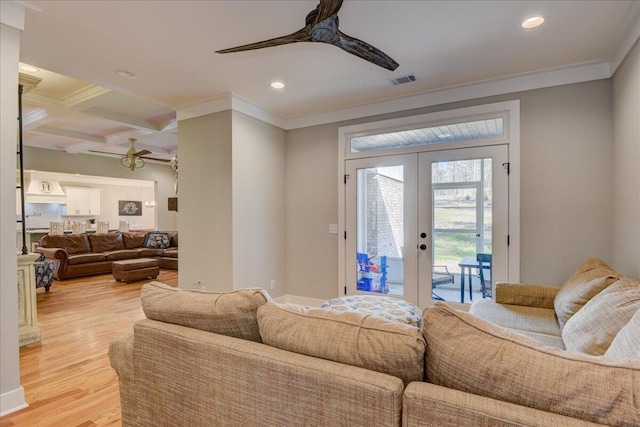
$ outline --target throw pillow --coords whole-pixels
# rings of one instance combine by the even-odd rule
[[[412,381],[424,381],[424,359],[425,343],[419,328],[374,316],[351,312],[340,312],[330,309],[308,308],[291,304],[268,303],[258,308],[258,323],[262,339],[264,343],[281,349],[364,368],[398,377],[406,384]]]
[[[638,310],[628,324],[624,326],[616,336],[604,356],[618,359],[633,359],[640,360],[640,310]]]
[[[596,258],[593,258],[586,261],[565,283],[559,291],[554,300],[554,306],[560,327],[563,328],[565,324],[584,304],[609,285],[621,277],[618,273],[602,261]]]
[[[427,308],[424,312],[423,328],[427,346],[425,358],[426,374],[429,381],[435,384],[471,393],[601,424],[613,426],[640,426],[640,413],[637,409],[640,392],[640,361],[621,361],[566,351],[547,346],[536,340],[511,332],[464,312],[460,312],[442,303],[437,303],[435,307]]]
[[[166,249],[170,247],[171,243],[171,235],[167,233],[155,232],[150,232],[146,235],[143,247],[153,249]]]
[[[574,315],[568,320],[562,332],[562,336],[567,350],[578,351],[598,356],[604,355],[614,338],[640,308],[640,284],[629,278],[622,278],[609,286],[590,300]]]
[[[184,326],[257,342],[261,342],[256,317],[257,308],[272,299],[264,290],[257,288],[246,289],[225,293],[212,293],[195,290],[186,290],[175,288],[159,282],[152,282],[142,286],[141,297],[142,307],[146,317],[150,319]]]

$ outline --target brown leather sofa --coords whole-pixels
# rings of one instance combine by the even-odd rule
[[[118,232],[95,234],[79,234],[47,235],[42,237],[39,242],[39,246],[36,251],[44,254],[47,259],[54,261],[54,278],[59,280],[112,272],[112,261],[140,258],[158,258],[161,268],[178,269],[178,232],[159,232],[133,231],[131,232]],[[151,245],[147,236],[152,233],[169,235],[170,239],[170,246],[165,248]]]

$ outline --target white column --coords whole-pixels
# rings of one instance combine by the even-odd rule
[[[0,417],[28,406],[24,398],[24,390],[20,384],[18,324],[17,259],[15,246],[16,226],[16,198],[15,183],[18,105],[18,87],[20,35],[24,27],[24,10],[1,1],[0,6],[0,94],[0,124],[0,271]]]

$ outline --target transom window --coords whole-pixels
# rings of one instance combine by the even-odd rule
[[[503,117],[462,122],[401,131],[354,137],[350,137],[350,152],[354,153],[378,150],[385,150],[427,145],[497,138],[504,136]]]

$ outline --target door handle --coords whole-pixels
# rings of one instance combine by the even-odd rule
[[[426,251],[427,247],[425,244],[421,244],[420,246],[419,244],[419,249],[424,251],[425,249]]]

